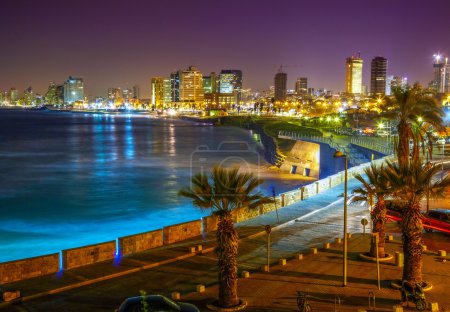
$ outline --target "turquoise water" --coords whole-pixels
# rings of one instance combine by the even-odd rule
[[[29,111],[0,111],[0,262],[56,252],[63,249],[112,240],[118,237],[159,228],[168,225],[196,219],[208,214],[193,207],[187,199],[181,198],[176,194],[181,187],[189,184],[191,174],[214,163],[236,163],[254,168],[266,164],[257,153],[262,149],[252,133],[243,129],[226,127],[215,127],[175,120],[151,118],[147,116],[112,115]],[[241,152],[230,151],[216,152],[220,142],[245,141],[248,145],[248,150]],[[270,185],[276,185],[278,193],[292,187],[269,180],[261,189],[268,194]],[[206,159],[206,165],[198,163]]]

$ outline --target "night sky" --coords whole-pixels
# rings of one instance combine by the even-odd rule
[[[142,97],[149,97],[151,76],[167,76],[171,71],[195,65],[205,74],[227,68],[244,70],[244,88],[266,89],[273,84],[273,77],[280,64],[292,65],[284,69],[288,74],[288,88],[293,88],[295,77],[308,76],[310,87],[323,87],[337,91],[344,90],[345,58],[359,51],[364,61],[364,84],[369,85],[370,60],[379,54],[388,58],[388,74],[407,76],[410,82],[417,81],[427,85],[432,76],[432,55],[437,52],[450,53],[450,0],[444,0],[316,0],[312,1],[298,0],[257,0],[163,0],[121,1],[115,0],[65,1],[3,0],[1,4],[0,29],[1,46],[0,55],[0,91],[16,86],[21,92],[30,85],[36,92],[45,93],[50,80],[61,83],[71,74],[85,78],[85,89],[88,96],[105,95],[108,87],[131,87],[135,84],[140,84]]]

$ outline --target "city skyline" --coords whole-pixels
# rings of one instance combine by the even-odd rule
[[[21,92],[29,86],[42,95],[47,89],[49,81],[62,84],[69,76],[84,78],[86,96],[106,95],[107,89],[113,87],[131,88],[135,85],[140,85],[142,98],[150,98],[151,77],[168,77],[173,71],[195,66],[205,75],[226,68],[235,68],[243,71],[243,87],[262,91],[273,85],[273,78],[281,64],[288,76],[287,89],[293,89],[297,77],[308,77],[308,84],[316,88],[327,88],[336,92],[345,90],[345,59],[359,51],[366,65],[363,69],[363,85],[370,87],[370,60],[376,56],[382,56],[389,60],[388,75],[406,76],[411,84],[417,81],[426,86],[433,78],[433,54],[440,52],[446,54],[450,49],[444,28],[438,26],[450,7],[444,0],[434,0],[429,5],[440,10],[421,10],[421,1],[378,1],[375,5],[361,6],[360,2],[330,3],[323,10],[323,3],[310,3],[259,1],[258,5],[233,1],[221,4],[199,0],[189,6],[180,1],[174,4],[133,2],[131,17],[121,10],[122,1],[110,1],[106,12],[102,0],[85,8],[86,1],[81,1],[74,7],[48,0],[38,6],[18,1],[4,5],[8,15],[2,20],[0,33],[9,48],[3,50],[2,74],[0,78],[0,89],[5,90],[14,87]],[[230,24],[223,21],[228,18],[234,21]],[[384,22],[372,27],[380,19]],[[274,23],[281,26],[272,30]],[[377,35],[380,40],[370,40]],[[417,23],[418,19],[427,23]]]

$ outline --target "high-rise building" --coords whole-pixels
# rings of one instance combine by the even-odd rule
[[[306,94],[307,92],[308,87],[307,84],[307,77],[299,77],[296,82],[295,85],[295,93],[298,95]]]
[[[217,77],[215,72],[210,72],[212,73],[208,76],[203,76],[203,83],[204,93],[207,94],[213,94],[217,92]]]
[[[64,85],[56,85],[55,96],[56,94],[57,104],[63,104],[64,102]]]
[[[108,100],[112,102],[120,101],[122,98],[122,93],[120,88],[108,88]]]
[[[170,78],[164,78],[163,80],[163,84],[164,102],[165,106],[169,105],[170,104],[172,100],[171,99],[171,82]]]
[[[203,105],[204,98],[204,94],[202,77],[202,73],[194,66],[190,66],[189,68],[181,73],[180,82],[180,101],[186,104],[198,104]]]
[[[19,93],[17,89],[15,88],[10,88],[9,94],[9,98],[10,104],[16,104],[16,103],[19,99]]]
[[[387,63],[387,59],[379,56],[372,59],[371,64],[371,80],[370,91],[372,95],[384,95],[386,91],[386,83]]]
[[[70,76],[69,76],[68,80],[64,83],[64,102],[68,104],[71,104],[77,101],[83,101],[84,99],[84,83],[82,78],[78,78]]]
[[[361,94],[362,90],[362,71],[363,61],[358,54],[358,56],[353,56],[346,59],[346,93],[351,94]]]
[[[36,100],[36,97],[33,91],[31,86],[24,91],[24,93],[23,100],[25,105],[34,105]]]
[[[180,102],[180,83],[181,71],[176,71],[172,73],[171,73],[170,77],[171,89],[171,102],[176,102],[174,103]]]
[[[445,93],[450,92],[450,64],[448,64],[448,58],[443,59],[443,57],[439,54],[434,55],[435,61],[433,65],[434,72],[433,79],[431,86],[435,89],[437,93],[441,94]]]
[[[132,89],[128,88],[124,88],[126,89],[122,90],[122,98],[125,102],[129,103],[130,101],[133,97],[133,93]]]
[[[154,108],[159,109],[163,108],[164,106],[164,79],[161,77],[153,77],[151,80],[151,103]]]
[[[140,87],[138,85],[134,85],[133,88],[133,98],[136,99],[140,99]]]
[[[241,96],[242,88],[242,70],[235,70],[229,69],[227,70],[221,70],[219,77],[219,93],[225,96],[227,94],[228,98],[232,95],[233,100],[228,100],[234,104],[240,104],[242,95]]]
[[[49,86],[44,98],[44,102],[47,104],[51,105],[55,105],[59,104],[56,95],[56,84],[55,86],[54,82],[50,81]]]
[[[275,75],[274,83],[275,81],[275,92],[274,94],[275,102],[283,102],[286,100],[287,88],[287,74],[282,72],[280,72]]]

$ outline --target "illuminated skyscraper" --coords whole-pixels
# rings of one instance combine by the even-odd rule
[[[204,93],[207,94],[213,94],[217,92],[217,77],[215,72],[210,72],[212,73],[208,76],[203,76],[203,83]]]
[[[122,90],[122,97],[125,102],[129,103],[130,101],[133,97],[133,93],[132,89],[128,88],[124,88],[126,89]]]
[[[166,108],[172,101],[171,96],[171,82],[170,78],[164,78],[163,80],[163,84],[164,102]]]
[[[361,94],[362,90],[362,71],[363,61],[358,54],[358,57],[354,56],[350,57],[346,59],[346,92],[350,94]]]
[[[190,66],[189,68],[181,73],[180,86],[180,101],[186,104],[198,104],[203,105],[204,99],[204,92],[203,85],[202,74],[195,66]]]
[[[176,71],[172,73],[171,73],[170,77],[171,89],[171,102],[176,102],[174,103],[180,102],[180,81],[181,73],[180,71]]]
[[[10,104],[14,104],[18,101],[19,97],[19,93],[17,89],[15,88],[11,88],[9,92],[9,98]]]
[[[120,101],[122,98],[122,93],[120,88],[108,88],[108,100],[112,102]]]
[[[159,109],[163,108],[164,106],[164,79],[160,77],[153,77],[151,80],[151,103],[154,108]]]
[[[44,98],[44,101],[46,104],[53,105],[59,104],[56,95],[56,85],[53,83],[55,82],[50,81],[49,86]]]
[[[371,62],[371,80],[370,91],[372,95],[384,95],[386,91],[386,83],[387,63],[387,59],[383,57],[374,57]]]
[[[64,83],[64,102],[68,104],[71,104],[77,101],[83,101],[84,99],[84,83],[82,78],[78,78],[70,76],[69,76],[68,80]]]
[[[307,77],[302,77],[298,78],[295,84],[295,92],[297,95],[306,94],[307,92],[308,87],[307,86]]]
[[[241,100],[242,84],[242,70],[229,70],[222,70],[219,76],[219,91],[220,95],[225,98],[225,97],[229,99],[227,104],[240,104]]]
[[[275,75],[274,83],[275,81],[275,87],[274,94],[275,102],[283,102],[286,100],[287,88],[287,74],[282,72],[280,72]]]
[[[133,88],[133,98],[136,99],[140,99],[140,87],[138,85],[134,85]]]
[[[444,58],[439,53],[434,56],[435,61],[433,65],[434,72],[433,79],[431,86],[435,89],[437,93],[441,94],[445,93],[450,92],[450,66],[448,63],[448,58]]]

